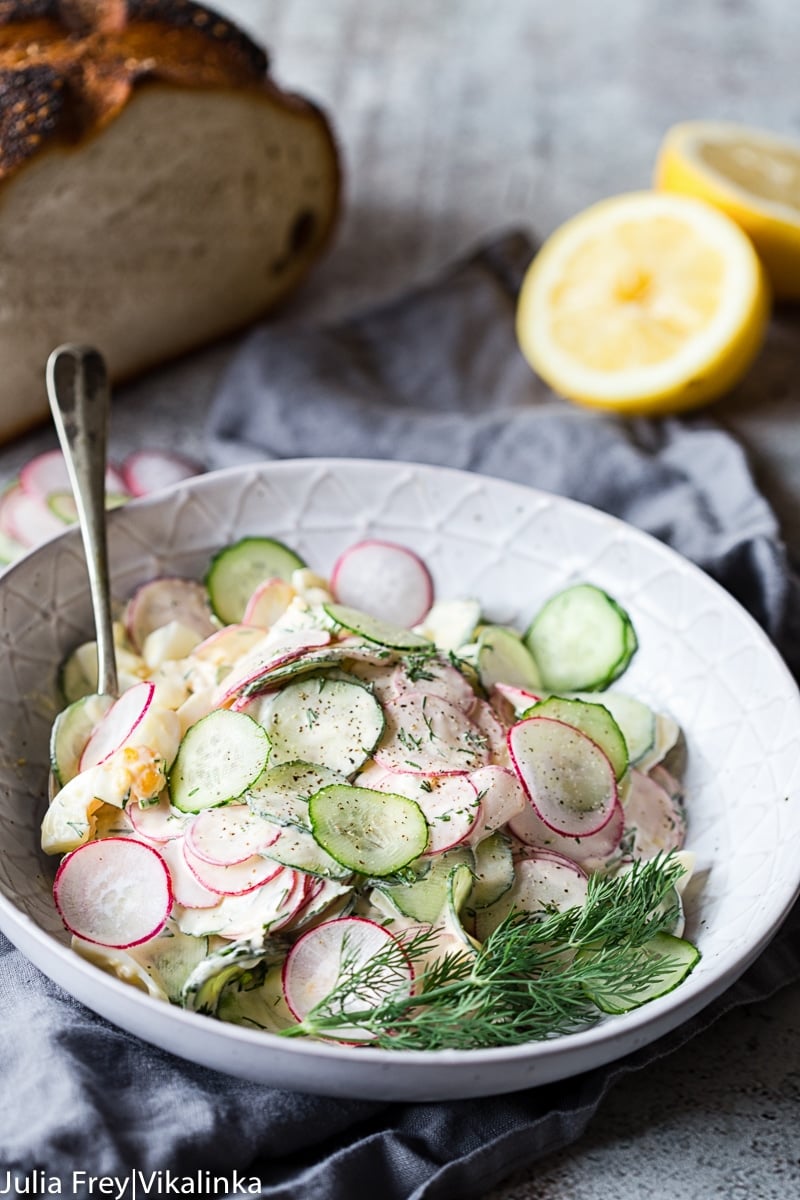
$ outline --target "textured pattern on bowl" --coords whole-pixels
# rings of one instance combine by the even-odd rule
[[[690,848],[696,852],[703,886],[690,905],[689,930],[704,954],[691,978],[673,993],[638,1010],[566,1039],[508,1049],[427,1055],[284,1041],[168,1007],[106,976],[70,952],[49,892],[55,865],[38,851],[38,826],[45,798],[48,731],[56,706],[58,664],[66,650],[91,634],[91,621],[80,540],[74,531],[49,543],[9,570],[0,582],[0,824],[0,926],[39,967],[85,1003],[122,1026],[179,1054],[229,1072],[300,1090],[391,1098],[441,1098],[506,1091],[561,1078],[631,1052],[691,1016],[741,974],[786,914],[800,882],[800,698],[780,658],[752,619],[708,577],[656,541],[592,509],[525,488],[460,472],[393,463],[306,460],[234,469],[186,482],[159,496],[111,514],[112,572],[115,596],[123,600],[137,583],[162,572],[201,577],[211,552],[241,535],[259,532],[282,538],[324,573],[345,546],[368,534],[412,545],[430,564],[439,596],[478,595],[491,619],[523,626],[544,598],[570,581],[587,579],[612,592],[630,611],[642,644],[623,686],[673,714],[687,733]]]

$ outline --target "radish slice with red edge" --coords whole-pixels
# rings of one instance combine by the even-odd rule
[[[685,816],[678,795],[672,795],[661,783],[673,778],[664,771],[659,778],[662,782],[634,770],[631,773],[631,786],[625,805],[625,829],[631,836],[631,853],[634,858],[650,859],[660,852],[680,849],[684,842],[686,830]]]
[[[46,503],[49,496],[54,493],[72,493],[72,488],[65,460],[60,450],[52,450],[36,456],[22,467],[19,477],[20,484],[26,493]],[[129,490],[122,475],[112,464],[108,464],[105,477],[105,488],[107,493],[128,493]]]
[[[587,876],[577,864],[562,856],[546,855],[533,855],[517,863],[515,869],[515,883],[494,904],[476,913],[476,936],[483,942],[512,910],[529,913],[539,913],[552,908],[562,911],[582,905],[586,899],[588,884]]]
[[[44,500],[27,492],[18,484],[9,489],[2,498],[2,528],[7,535],[27,548],[31,548],[52,537],[64,532],[65,525],[47,506]]]
[[[205,910],[216,907],[222,900],[222,893],[204,886],[190,870],[184,855],[184,839],[174,839],[159,846],[159,852],[167,865],[171,878],[173,894],[176,902],[187,909]]]
[[[249,626],[256,626],[267,630],[285,613],[295,596],[295,592],[291,584],[280,578],[271,578],[258,585],[247,604],[242,619],[242,624]]]
[[[157,450],[142,450],[131,453],[124,461],[121,468],[125,488],[135,497],[148,495],[158,490],[169,487],[183,480],[204,473],[204,468],[197,462],[184,456]]]
[[[264,818],[252,813],[246,804],[232,804],[204,810],[192,821],[187,831],[186,844],[194,857],[215,866],[229,866],[244,862],[276,841],[280,831],[279,826]]]
[[[366,539],[347,549],[334,564],[331,575],[331,588],[338,603],[356,608],[372,616],[409,629],[423,620],[433,603],[434,593],[433,583],[428,569],[419,556],[405,546],[376,539]]]
[[[399,664],[395,669],[393,680],[394,691],[396,698],[408,691],[438,696],[470,715],[476,704],[476,695],[470,683],[457,668],[435,657],[411,668],[406,664]]]
[[[481,824],[473,832],[471,840],[481,839],[500,829],[519,814],[530,807],[526,794],[515,772],[511,769],[494,764],[489,764],[471,773],[469,779],[481,800],[482,810]]]
[[[366,964],[379,955],[390,957],[390,962],[372,971],[369,986],[358,989],[358,993],[342,1004],[343,1025],[335,1030],[325,1030],[325,1036],[354,1041],[370,1040],[374,1036],[370,1031],[344,1023],[347,1013],[375,1007],[389,996],[410,995],[413,987],[414,975],[410,960],[399,941],[383,927],[372,921],[361,917],[345,917],[321,923],[302,935],[295,944],[284,962],[282,981],[285,1000],[292,1013],[301,1022],[334,989],[346,959],[348,972]]]
[[[264,641],[265,634],[263,629],[241,624],[234,624],[218,630],[194,648],[191,657],[207,661],[217,666],[231,666],[260,643]]]
[[[170,877],[166,864],[158,852],[140,842],[125,838],[110,838],[87,843],[66,856],[59,867],[54,884],[55,904],[67,929],[83,939],[97,944],[120,949],[146,942],[161,931],[170,913],[173,897]]]
[[[260,639],[263,645],[256,647],[236,663],[233,669],[224,679],[214,695],[213,704],[220,707],[230,703],[241,691],[254,685],[274,670],[302,658],[311,650],[328,645],[331,640],[330,632],[313,629],[302,629],[281,634],[280,640],[269,642],[264,636]]]
[[[556,852],[590,869],[600,866],[618,849],[624,831],[625,815],[622,805],[618,800],[610,820],[599,832],[580,837],[570,837],[558,833],[544,823],[527,800],[523,809],[509,820],[509,832],[521,842],[542,852]]]
[[[191,872],[203,887],[219,892],[224,896],[239,896],[255,890],[275,877],[282,868],[281,864],[256,854],[244,861],[228,865],[212,864],[195,856],[185,840],[183,846],[184,857]]]
[[[596,744],[573,727],[552,718],[531,717],[513,726],[508,734],[508,743],[513,765],[534,808],[545,824],[559,833],[575,837],[596,833],[611,820],[618,797],[615,773],[609,761]]]
[[[166,795],[162,795],[157,804],[142,807],[136,802],[127,804],[125,811],[135,832],[156,842],[165,842],[183,836],[190,818],[173,810]]]
[[[424,852],[425,857],[441,853],[463,842],[472,835],[481,816],[481,800],[470,776],[463,775],[423,776],[399,772],[385,771],[371,767],[356,779],[356,784],[378,791],[405,796],[418,804],[429,826],[428,844]]]
[[[206,639],[218,630],[212,620],[205,588],[195,581],[178,577],[163,577],[148,582],[138,588],[128,603],[125,618],[129,635],[134,646],[141,650],[148,635],[171,622],[176,621],[193,630]]]
[[[486,738],[460,709],[436,695],[407,691],[384,705],[385,731],[381,742],[374,754],[375,761],[387,770],[423,775],[465,774],[486,763],[489,757]]]
[[[114,753],[128,742],[150,707],[155,690],[155,684],[143,681],[128,689],[111,707],[95,729],[84,750],[80,762],[80,770],[82,771],[106,761]]]

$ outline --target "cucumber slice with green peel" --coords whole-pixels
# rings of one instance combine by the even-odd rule
[[[659,933],[637,950],[631,950],[631,985],[629,990],[614,989],[604,990],[601,982],[583,985],[585,992],[601,1011],[610,1014],[623,1014],[672,991],[687,977],[702,956],[696,947],[686,940],[667,933]],[[637,961],[642,955],[647,960],[661,960],[662,967],[657,977],[646,984],[637,986]],[[576,957],[576,961],[590,961],[594,956],[601,965],[603,951],[602,947],[596,950],[582,949]]]
[[[624,736],[609,709],[605,707],[599,698],[595,702],[557,697],[549,697],[533,706],[523,714],[523,719],[529,717],[548,717],[565,723],[577,729],[591,739],[603,752],[613,767],[617,781],[622,778],[629,766],[628,750]]]
[[[189,728],[181,742],[168,779],[172,804],[183,812],[196,812],[238,799],[261,775],[266,765],[269,743],[264,729],[245,714],[222,709],[214,711]]]
[[[257,969],[243,971],[239,976],[227,982],[223,988],[216,1014],[223,1021],[278,1034],[298,1022],[285,1003],[282,985],[282,964],[276,964],[269,968],[262,979],[262,972]]]
[[[112,706],[113,700],[110,696],[93,693],[74,701],[58,715],[52,728],[50,742],[50,762],[53,773],[62,787],[79,773],[80,758],[93,731]]]
[[[328,785],[348,783],[346,777],[321,765],[303,761],[292,761],[266,770],[246,793],[246,800],[251,812],[283,826],[295,826],[302,829],[309,829],[308,802],[311,795]]]
[[[367,641],[396,650],[422,651],[435,652],[435,647],[427,638],[401,627],[366,614],[352,607],[333,603],[325,603],[322,608],[334,622],[350,632],[362,637]]]
[[[471,953],[476,954],[481,946],[465,929],[461,919],[461,913],[470,894],[474,883],[473,871],[465,862],[451,868],[447,881],[446,896],[446,903],[438,924],[445,934],[451,935]]]
[[[482,628],[478,638],[475,662],[482,686],[488,691],[494,685],[501,682],[508,685],[534,691],[541,687],[541,681],[537,665],[530,651],[517,633],[505,627],[489,625]]]
[[[92,694],[96,694],[97,682],[97,651],[96,642],[92,641],[78,646],[63,662],[59,671],[59,688],[68,705],[78,700]]]
[[[307,566],[299,556],[281,542],[268,537],[249,536],[242,539],[218,552],[212,559],[205,577],[205,581],[213,611],[224,624],[232,624],[241,622],[250,599],[258,585],[271,578],[279,578],[290,582],[293,571]]]
[[[513,886],[515,879],[515,871],[511,843],[502,833],[496,832],[476,846],[474,850],[475,864],[474,868],[473,885],[467,901],[467,911],[471,912],[488,907],[494,903]]]
[[[637,648],[638,642],[629,616],[605,591],[591,584],[579,584],[563,590],[548,601],[534,619],[525,635],[524,641],[534,658],[539,669],[543,686],[555,692],[597,691],[605,688],[624,672]]]
[[[600,693],[574,693],[570,698],[603,705],[609,711],[619,727],[626,742],[630,765],[635,766],[654,747],[656,738],[656,713],[641,701],[625,693],[616,691],[604,691]]]
[[[185,983],[192,972],[208,955],[208,939],[184,934],[173,921],[169,921],[162,932],[155,938],[128,951],[145,970],[153,972],[163,985],[169,999],[172,1003],[179,1003]]]
[[[270,743],[270,767],[299,760],[315,763],[350,777],[365,763],[380,740],[384,729],[384,718],[381,706],[367,687],[360,683],[328,678],[324,675],[291,682],[276,694],[265,715],[265,727]]]
[[[404,796],[345,785],[330,785],[316,793],[309,799],[309,815],[314,839],[335,859],[350,870],[374,877],[383,877],[394,873],[419,857],[426,849],[429,833],[427,822],[418,803]]]
[[[352,871],[330,855],[316,840],[310,830],[288,825],[282,828],[276,841],[263,850],[264,856],[294,870],[332,880],[349,880]]]
[[[272,945],[257,937],[230,943],[206,956],[189,975],[182,988],[180,1000],[182,1006],[190,1011],[215,1015],[224,990],[238,978],[248,972],[257,972],[263,977],[271,967],[281,965],[286,949],[277,943]]]
[[[463,864],[473,871],[475,860],[472,851],[466,847],[458,847],[431,858],[429,868],[413,882],[405,884],[382,883],[373,890],[383,895],[403,916],[432,925],[439,919],[447,902],[448,881],[453,868]]]

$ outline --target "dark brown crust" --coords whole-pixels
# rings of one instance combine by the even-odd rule
[[[0,0],[0,180],[8,176],[47,143],[55,140],[77,142],[93,134],[121,111],[135,86],[151,78],[185,87],[255,87],[266,90],[275,101],[324,121],[324,115],[312,105],[280,91],[269,78],[267,55],[234,25],[210,9],[186,0]]]

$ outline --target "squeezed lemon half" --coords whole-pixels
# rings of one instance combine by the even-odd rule
[[[683,196],[640,191],[603,200],[565,223],[548,239],[529,267],[519,296],[516,330],[521,350],[537,373],[559,393],[580,403],[632,415],[674,412],[710,402],[729,390],[746,371],[762,344],[769,310],[769,293],[761,263],[747,235],[729,218],[703,202]]]
[[[691,121],[676,125],[667,132],[659,152],[655,174],[656,187],[670,191],[687,194],[706,200],[725,212],[743,228],[752,239],[767,269],[776,298],[800,299],[800,143],[760,130],[726,122],[710,121]]]

